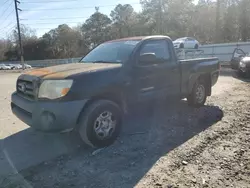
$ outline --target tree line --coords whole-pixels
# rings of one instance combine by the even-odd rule
[[[66,24],[62,24],[46,33],[42,37],[38,38],[33,30],[24,25],[21,25],[21,33],[25,60],[32,60],[80,57],[84,55],[91,49],[102,42],[113,39],[134,36],[154,35],[158,34],[167,35],[174,39],[181,37],[188,36],[196,38],[202,44],[246,41],[250,39],[250,5],[249,0],[201,0],[195,5],[192,0],[141,0],[142,11],[136,12],[130,4],[118,4],[111,12],[109,16],[100,12],[97,6],[95,12],[82,24],[75,27],[70,27]],[[4,40],[0,40],[0,60],[17,60],[19,55],[17,31],[14,29],[9,38]]]

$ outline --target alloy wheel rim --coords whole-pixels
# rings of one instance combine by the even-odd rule
[[[104,140],[111,137],[115,129],[117,121],[116,120],[113,114],[109,111],[104,111],[97,117],[94,123],[94,130],[96,134],[99,139]]]
[[[202,103],[205,97],[205,87],[203,85],[199,85],[196,90],[196,98],[198,103]]]

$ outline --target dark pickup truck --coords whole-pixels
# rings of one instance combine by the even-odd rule
[[[172,99],[176,98],[181,99],[187,98],[188,104],[197,107],[204,105],[207,97],[211,95],[211,88],[218,81],[220,65],[217,58],[209,58],[178,61],[172,41],[169,37],[163,36],[150,36],[148,37],[136,37],[116,40],[106,42],[96,47],[77,63],[54,66],[40,69],[36,69],[19,76],[16,85],[16,91],[12,94],[11,101],[11,107],[13,112],[17,117],[30,126],[38,130],[44,131],[65,132],[74,129],[78,130],[83,141],[87,144],[94,147],[104,147],[112,144],[119,134],[121,127],[123,116],[134,104],[155,99]]]

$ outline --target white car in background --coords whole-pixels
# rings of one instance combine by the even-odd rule
[[[32,67],[32,66],[28,64],[24,64],[24,68],[27,69],[33,68]]]
[[[177,39],[174,41],[173,42],[175,48],[187,48],[198,49],[199,47],[199,43],[196,39],[189,37],[183,37],[185,38],[181,38]]]
[[[20,64],[15,64],[15,69],[22,69],[22,65]]]
[[[11,70],[11,67],[4,64],[0,64],[0,70]]]
[[[15,69],[16,69],[16,68],[15,64],[7,64],[7,66],[9,66],[12,70]]]

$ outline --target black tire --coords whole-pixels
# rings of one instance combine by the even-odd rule
[[[248,75],[244,72],[240,70],[239,69],[237,73],[238,75],[238,76],[242,78],[246,78],[247,76]]]
[[[200,107],[204,105],[206,101],[207,97],[207,93],[206,88],[207,90],[206,84],[204,80],[198,80],[195,84],[192,90],[192,93],[187,97],[188,105],[196,107]],[[200,95],[203,95],[201,96],[196,93],[200,92],[197,90],[199,89],[200,91],[201,87],[204,93]]]
[[[195,44],[195,47],[193,48],[198,49],[199,45],[198,47],[198,44]]]
[[[94,102],[89,106],[87,108],[80,116],[79,122],[78,125],[78,130],[83,142],[92,147],[97,147],[99,148],[108,146],[112,144],[117,138],[120,132],[122,123],[122,113],[118,105],[115,103],[111,101],[105,100],[99,100]],[[107,131],[111,134],[105,138],[101,139],[100,136],[95,130],[96,122],[101,115],[105,113],[106,112],[111,112],[113,120],[116,121],[115,127],[110,129],[109,131]],[[106,129],[107,128],[103,128],[103,123],[100,124],[102,125],[97,125],[102,131]],[[113,133],[110,133],[110,131],[111,129]]]
[[[184,48],[184,44],[182,42],[180,45],[180,48]]]

